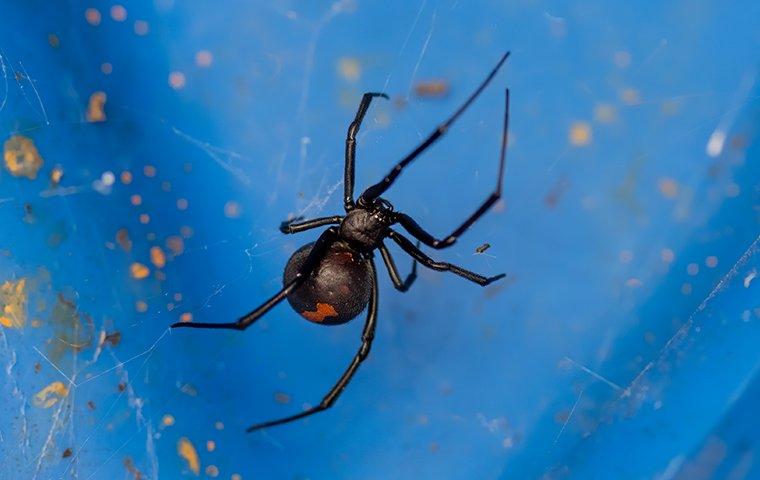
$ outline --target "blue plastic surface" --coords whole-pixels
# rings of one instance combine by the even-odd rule
[[[459,1],[215,2],[156,0],[115,3],[12,2],[0,13],[0,140],[5,148],[0,177],[0,479],[349,478],[759,479],[760,361],[760,114],[758,2],[463,2]],[[283,304],[246,332],[167,330],[175,320],[229,321],[258,305],[281,286],[282,268],[293,251],[318,233],[284,237],[276,228],[289,215],[321,216],[340,212],[345,132],[363,91],[386,91],[392,100],[373,104],[358,140],[358,188],[374,182],[465,98],[505,50],[513,51],[506,67],[444,139],[418,160],[386,197],[440,236],[458,224],[489,194],[496,171],[505,86],[512,91],[511,127],[504,201],[449,249],[430,254],[486,274],[507,273],[507,279],[483,290],[457,277],[425,270],[407,295],[396,293],[380,265],[380,317],[373,353],[333,409],[308,420],[254,434],[243,433],[253,423],[290,414],[321,399],[358,348],[362,320],[333,329],[307,323]],[[419,85],[444,86],[444,95],[417,94]],[[406,272],[410,260],[393,248],[399,267]]]

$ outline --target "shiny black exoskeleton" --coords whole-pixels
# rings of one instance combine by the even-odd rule
[[[315,323],[333,325],[345,323],[356,317],[366,308],[368,312],[359,349],[344,373],[319,404],[291,416],[254,425],[248,431],[286,423],[324,410],[332,406],[370,351],[376,327],[378,294],[377,276],[373,252],[379,250],[395,288],[402,292],[407,290],[416,278],[417,263],[437,271],[449,271],[482,286],[503,278],[503,274],[490,277],[483,276],[449,263],[435,261],[420,250],[420,243],[437,250],[452,246],[461,235],[501,198],[507,140],[509,103],[509,90],[506,91],[505,112],[498,171],[495,189],[473,214],[449,235],[440,240],[428,233],[409,216],[394,210],[390,203],[381,197],[406,167],[448,131],[450,127],[487,86],[508,57],[507,52],[476,90],[447,120],[442,123],[415,149],[395,165],[382,180],[366,189],[355,202],[354,191],[356,136],[372,100],[378,97],[389,98],[383,93],[365,93],[346,137],[344,181],[344,208],[347,215],[326,217],[303,221],[299,218],[283,223],[279,229],[286,234],[294,234],[317,227],[331,225],[316,241],[300,248],[290,258],[285,269],[282,289],[256,309],[235,322],[225,323],[176,322],[172,327],[231,329],[244,330],[285,298],[301,316]],[[410,273],[403,281],[384,242],[389,238],[414,259]],[[417,239],[417,245],[393,229],[398,224]]]

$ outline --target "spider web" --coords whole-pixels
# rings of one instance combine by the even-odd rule
[[[640,31],[643,13],[611,11],[604,1],[571,8],[539,3],[423,1],[384,6],[361,1],[237,3],[214,7],[163,0],[126,5],[76,4],[41,14],[24,6],[11,8],[0,35],[0,124],[6,151],[0,177],[0,316],[1,411],[0,422],[0,478],[304,478],[407,477],[476,478],[592,477],[612,468],[602,460],[640,450],[648,454],[628,474],[671,479],[691,473],[758,475],[726,422],[756,390],[757,288],[757,81],[747,8],[713,14],[666,12],[651,30]],[[291,414],[320,401],[358,347],[361,322],[334,330],[306,324],[283,305],[245,332],[170,331],[172,321],[230,321],[280,289],[282,267],[295,249],[319,233],[285,237],[276,228],[286,218],[331,215],[341,210],[343,141],[362,92],[382,89],[392,100],[374,102],[358,137],[357,188],[373,183],[459,104],[506,49],[513,50],[505,69],[441,142],[420,158],[386,195],[396,208],[412,215],[428,230],[444,236],[489,194],[496,171],[504,86],[511,88],[513,102],[504,200],[453,247],[430,255],[491,275],[505,271],[508,279],[481,291],[454,278],[424,270],[409,295],[398,295],[382,277],[378,337],[371,356],[333,410],[292,426],[244,435],[249,424]],[[679,428],[688,422],[668,407],[704,405],[700,419],[653,455],[644,436],[658,411]],[[738,45],[729,65],[709,46],[695,56],[689,27],[710,39],[727,37]],[[719,320],[737,352],[730,361],[718,355],[723,343],[699,336]],[[8,149],[25,153],[20,166],[8,159]],[[605,439],[606,448],[582,443],[587,438]],[[393,251],[402,274],[409,259]],[[712,363],[689,363],[697,351]],[[676,389],[692,393],[689,402],[673,393]],[[632,444],[616,447],[615,438],[628,438]]]

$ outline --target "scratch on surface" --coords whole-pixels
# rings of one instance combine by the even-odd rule
[[[38,102],[41,109],[41,114],[43,117],[46,125],[50,125],[46,111],[40,95],[34,83],[34,81],[29,75],[26,69],[21,61],[19,60],[19,65],[23,71],[25,79],[29,82],[36,97]],[[22,83],[19,80],[18,83],[23,95],[27,100],[27,104],[28,102],[31,107],[31,103],[24,92],[24,87]]]
[[[126,392],[128,400],[128,405],[134,410],[138,428],[146,427],[146,452],[149,457],[151,468],[151,478],[158,479],[158,461],[154,443],[152,422],[144,417],[142,409],[144,403],[142,399],[136,395],[133,384],[130,380],[129,374],[124,366],[125,362],[120,361],[113,351],[109,350],[110,355],[116,363],[116,368],[122,382],[126,387]]]
[[[425,6],[426,6],[427,0],[423,0],[421,3],[411,27],[407,34],[403,43],[396,57],[396,62],[402,56],[412,35],[415,30]],[[383,92],[387,90],[390,80],[392,76],[392,71],[386,78],[386,80],[382,90]]]
[[[411,93],[418,70],[421,63],[428,47],[434,30],[437,13],[437,10],[432,13],[431,25],[424,43],[419,56],[412,73],[406,95],[406,101],[409,101]]]
[[[135,359],[139,358],[147,354],[147,358],[142,362],[137,370],[138,375],[148,362],[159,343],[171,329],[167,328],[151,346],[149,349],[122,362],[118,362],[115,366],[108,369],[75,385],[80,386],[105,374],[119,368]],[[78,458],[80,453],[85,447],[96,432],[100,430],[101,426],[105,423],[109,415],[125,393],[125,388],[114,400],[105,412],[101,419],[86,437],[80,446],[74,449],[75,453],[64,472],[64,476]],[[104,464],[111,458],[138,433],[143,429],[141,425],[137,431],[124,444],[113,452],[108,458]],[[91,478],[99,471],[99,467],[87,478]]]
[[[207,156],[213,160],[226,171],[230,173],[248,187],[251,182],[250,178],[245,174],[243,170],[232,165],[222,157],[225,156],[230,159],[250,161],[250,159],[236,152],[227,150],[211,145],[210,143],[199,140],[185,133],[173,126],[171,126],[172,131],[181,138],[191,144],[201,149]]]
[[[705,148],[707,154],[711,157],[718,157],[722,152],[728,132],[736,119],[737,113],[742,105],[747,102],[747,98],[756,82],[756,78],[754,74],[745,74],[731,102],[731,105],[727,113],[722,118],[718,125],[711,134]]]
[[[566,427],[572,418],[577,407],[583,395],[583,390],[581,390],[569,413],[555,439],[552,445],[556,445],[563,433]]]
[[[760,236],[758,236],[727,273],[721,279],[706,297],[673,336],[670,337],[660,352],[656,360],[648,362],[644,367],[633,379],[623,392],[619,398],[630,396],[634,388],[639,382],[654,366],[663,361],[665,357],[681,340],[685,338],[693,325],[695,316],[704,310],[709,302],[719,293],[725,288],[727,282],[731,280],[737,275],[738,271],[758,249],[760,245]]]
[[[310,142],[309,130],[306,122],[304,118],[308,102],[310,90],[316,47],[323,30],[334,18],[347,10],[354,5],[354,0],[339,0],[332,3],[330,8],[319,20],[316,24],[313,30],[307,47],[303,78],[300,98],[297,111],[297,119],[302,122],[301,143],[300,147],[299,168],[297,169],[296,186],[300,186],[301,176],[306,159],[307,147]]]
[[[67,406],[71,398],[67,396],[58,401],[58,407],[52,417],[52,422],[45,440],[38,456],[34,475],[32,480],[36,480],[37,479],[42,468],[42,462],[49,449],[53,443],[53,438],[57,429],[63,426],[63,423],[61,418],[61,414],[65,406]],[[72,378],[76,379],[76,374],[74,374]]]
[[[613,388],[617,390],[623,390],[620,386],[598,373],[568,357],[564,357],[564,359],[590,375],[595,378],[605,383]]]
[[[73,379],[67,375],[54,363],[42,352],[35,346],[32,348],[44,359],[59,373],[68,381],[69,385],[76,386]]]
[[[321,196],[318,193],[314,195],[306,206],[302,209],[299,212],[296,216],[303,216],[313,210],[315,214],[321,211],[327,203],[333,194],[339,187],[343,185],[343,181],[341,180],[328,187],[325,195]],[[322,189],[321,185],[318,191]]]
[[[7,67],[5,63],[4,56],[0,50],[0,71],[2,74],[4,82],[4,92],[2,102],[0,102],[0,111],[2,111],[6,105],[9,92],[8,77]]]
[[[0,340],[2,340],[3,350],[6,357],[8,357],[8,363],[6,364],[5,373],[10,380],[12,396],[18,400],[20,404],[19,411],[19,415],[21,419],[21,449],[25,459],[28,459],[29,453],[29,428],[28,419],[26,415],[26,408],[27,400],[24,394],[19,388],[18,383],[14,374],[13,369],[17,362],[17,356],[15,350],[11,350],[8,344],[6,335],[2,328],[0,328]]]

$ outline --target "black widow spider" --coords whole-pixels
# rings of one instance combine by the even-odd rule
[[[365,325],[362,332],[361,345],[350,364],[337,382],[318,405],[291,416],[254,425],[248,428],[248,432],[293,421],[325,410],[332,406],[369,353],[375,333],[378,299],[377,275],[372,252],[379,249],[395,289],[406,292],[416,278],[416,262],[434,270],[450,271],[483,287],[505,276],[485,277],[452,264],[433,260],[419,249],[419,242],[436,249],[448,248],[501,197],[507,141],[509,102],[509,89],[506,90],[506,103],[496,188],[474,213],[449,235],[439,240],[419,226],[410,216],[393,210],[392,205],[380,196],[392,185],[403,169],[440,138],[486,87],[510,55],[507,51],[486,78],[454,114],[436,128],[421,144],[394,166],[387,176],[364,191],[355,202],[353,198],[356,135],[373,98],[378,97],[389,98],[383,93],[364,93],[353,123],[348,127],[345,154],[344,187],[345,216],[332,216],[303,221],[299,218],[281,223],[280,230],[287,235],[326,225],[333,225],[321,234],[315,242],[305,245],[292,255],[285,267],[283,288],[260,306],[235,322],[217,323],[177,322],[172,327],[244,330],[284,299],[301,315],[309,321],[327,325],[343,324],[357,316],[369,305]],[[414,259],[410,273],[403,281],[384,242],[383,238],[390,238]],[[417,245],[389,227],[397,223],[418,239]]]

